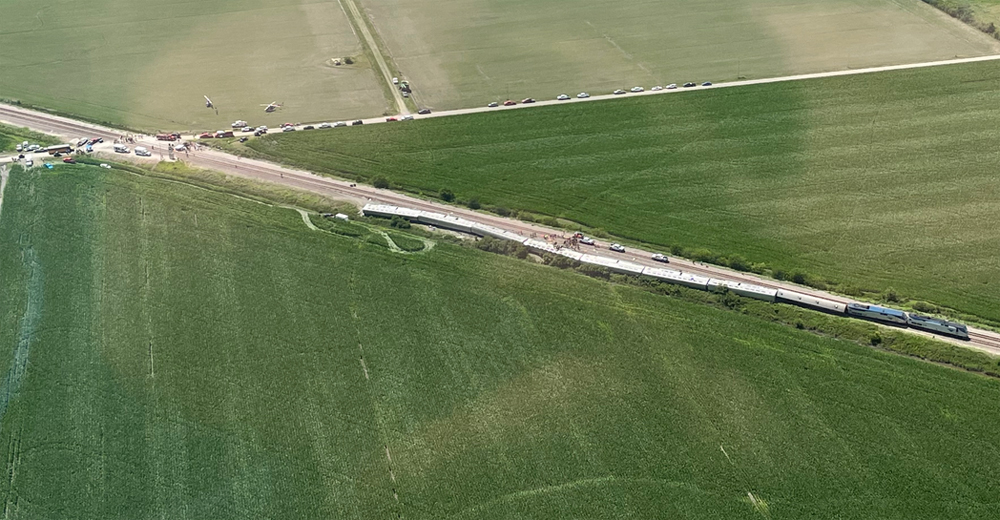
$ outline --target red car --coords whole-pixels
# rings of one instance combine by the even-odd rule
[[[508,100],[503,103],[505,107],[506,106],[513,106],[517,104],[517,102],[512,100]]]
[[[394,117],[387,117],[386,120],[386,122],[391,122],[398,121],[398,119]]]
[[[214,134],[207,132],[200,134],[199,137],[200,139],[213,138],[214,138]]]
[[[73,164],[77,162],[71,157],[67,157],[63,158],[63,160],[64,163]]]
[[[103,142],[103,138],[91,138],[88,144],[93,145]]]

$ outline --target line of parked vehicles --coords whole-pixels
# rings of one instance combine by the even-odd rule
[[[636,86],[627,91],[623,89],[617,89],[612,92],[613,95],[622,95],[630,92],[635,93],[640,93],[646,90],[640,86]],[[675,82],[664,87],[659,85],[650,88],[651,91],[673,90],[679,88]],[[504,107],[518,105],[517,101],[508,99],[502,103]],[[557,96],[555,99],[562,101],[571,100],[570,96],[564,93]],[[586,92],[581,92],[575,96],[579,99],[585,99],[592,96]],[[520,104],[528,104],[535,103],[536,99],[528,97],[522,100]],[[682,85],[682,88],[690,88],[699,86],[694,82],[687,82]],[[486,107],[493,108],[500,106],[500,102],[490,102]],[[705,87],[712,86],[712,82],[707,81],[700,84]]]

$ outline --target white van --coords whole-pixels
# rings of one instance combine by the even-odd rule
[[[143,156],[146,157],[151,156],[151,152],[147,149],[144,147],[138,146],[134,148],[135,155],[139,156]]]
[[[115,144],[114,146],[114,150],[117,154],[118,153],[128,154],[130,150],[129,149],[128,147],[122,144]]]

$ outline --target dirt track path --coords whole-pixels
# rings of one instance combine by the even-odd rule
[[[399,114],[409,114],[409,111],[399,91],[392,83],[392,73],[386,63],[383,55],[369,29],[365,16],[360,10],[354,0],[340,0],[342,5],[346,5],[355,21],[375,59],[384,79],[385,83],[392,93]]]

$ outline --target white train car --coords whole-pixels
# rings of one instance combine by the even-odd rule
[[[778,289],[776,296],[777,300],[783,302],[792,304],[824,312],[840,314],[844,314],[846,310],[846,304],[840,303],[834,301],[783,289]]]
[[[753,284],[717,279],[712,278],[706,284],[707,290],[714,292],[722,292],[727,290],[741,296],[771,302],[775,302],[776,290]]]
[[[374,204],[366,204],[362,209],[362,213],[366,216],[373,216],[390,218],[396,214],[397,206]]]
[[[576,261],[580,261],[584,255],[580,252],[569,249],[564,248],[559,250],[557,254],[562,256],[567,257]]]
[[[540,252],[544,252],[554,254],[559,254],[559,248],[547,242],[542,240],[532,239],[527,239],[522,243],[528,248]]]
[[[673,270],[653,267],[646,267],[642,273],[668,283],[672,283],[700,290],[706,290],[709,278]]]
[[[497,227],[479,223],[473,223],[471,227],[472,233],[481,236],[489,236],[497,239],[514,241],[520,243],[524,243],[527,238],[517,234]]]
[[[579,262],[604,267],[610,271],[622,274],[641,275],[644,267],[640,265],[607,257],[595,255],[583,254]]]

